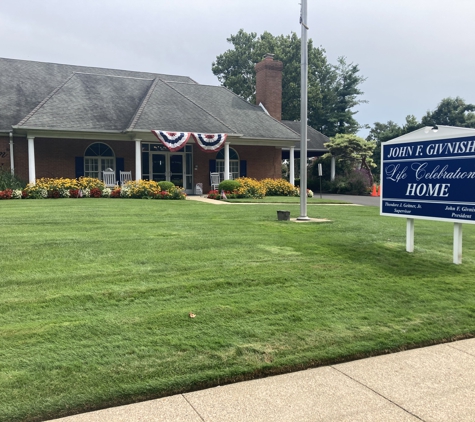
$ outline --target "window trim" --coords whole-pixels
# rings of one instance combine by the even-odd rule
[[[84,177],[93,177],[102,180],[103,176],[103,171],[110,167],[115,171],[117,166],[115,153],[111,146],[103,142],[94,142],[89,144],[84,151],[83,157],[84,159]],[[89,149],[95,145],[102,145],[106,147],[105,149],[106,155],[86,155]],[[90,160],[97,161],[97,167],[98,171],[86,170],[86,165],[90,166],[91,162]],[[110,162],[103,165],[103,160],[110,160]],[[112,166],[108,165],[112,161]],[[97,177],[94,175],[97,174]]]

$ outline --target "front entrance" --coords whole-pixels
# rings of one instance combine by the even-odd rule
[[[151,171],[150,180],[157,181],[169,181],[173,183],[177,186],[184,187],[184,176],[185,172],[184,163],[184,153],[166,152],[152,152],[149,156],[150,163],[148,164]]]
[[[180,187],[184,188],[186,193],[190,195],[193,191],[192,189],[193,183],[193,151],[191,145],[187,145],[179,151],[171,152],[164,146],[156,143],[150,144],[146,143],[142,143],[142,179],[147,180],[152,180],[157,182],[162,181],[169,181]]]

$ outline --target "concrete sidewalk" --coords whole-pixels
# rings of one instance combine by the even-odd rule
[[[322,199],[332,199],[339,200],[347,202],[354,204],[368,206],[380,206],[380,197],[364,196],[351,195],[329,194],[322,194]],[[231,203],[219,200],[209,199],[204,195],[199,196],[197,195],[191,195],[187,197],[187,200],[191,200],[210,203],[215,205],[219,205],[246,204],[244,203]],[[271,203],[263,203],[259,205],[276,205]],[[319,199],[319,194],[314,196]],[[310,206],[319,205],[317,204],[310,204]],[[255,205],[259,203],[257,203],[250,203]],[[297,202],[293,205],[299,205]]]
[[[439,421],[475,421],[475,339],[465,340],[308,370],[213,388],[130,405],[107,409],[56,420],[66,422],[105,422],[172,421],[176,422],[231,421]]]

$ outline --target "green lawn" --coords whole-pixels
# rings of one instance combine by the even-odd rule
[[[452,224],[423,221],[415,221],[415,254],[405,253],[405,219],[380,217],[378,207],[317,206],[308,208],[308,217],[332,219],[331,224],[297,223],[276,220],[279,205],[253,206],[240,205],[224,206],[188,201],[106,199],[0,200],[0,263],[0,421],[37,421],[281,372],[321,365],[473,335],[475,331],[475,226],[464,225],[463,265],[452,265]],[[287,205],[292,217],[299,216],[299,203]]]

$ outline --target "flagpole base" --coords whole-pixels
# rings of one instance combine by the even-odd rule
[[[295,220],[302,221],[308,221],[311,219],[307,216],[300,216]]]

